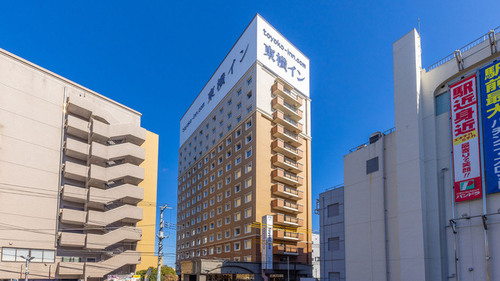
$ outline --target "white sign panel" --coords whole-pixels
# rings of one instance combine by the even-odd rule
[[[262,238],[261,245],[262,249],[261,253],[262,261],[261,259],[262,265],[262,269],[273,269],[273,216],[267,215],[262,217],[262,229],[261,240]]]
[[[257,15],[248,26],[192,104],[180,121],[180,147],[187,140],[243,76],[254,63],[258,60],[265,66],[306,96],[309,96],[309,59],[307,58],[287,40],[261,17]]]

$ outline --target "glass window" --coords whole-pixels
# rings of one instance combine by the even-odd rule
[[[14,248],[4,248],[6,247],[2,248],[2,261],[16,261],[16,249]]]

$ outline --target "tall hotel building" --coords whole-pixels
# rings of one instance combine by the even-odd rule
[[[291,281],[311,275],[311,142],[309,80],[309,60],[260,16],[256,15],[182,118],[180,124],[177,253],[177,270],[183,280],[218,280],[226,278],[261,280],[268,277],[277,280],[287,278],[288,268]]]
[[[40,279],[101,280],[113,275],[129,276],[137,270],[156,265],[154,254],[158,136],[142,128],[140,113],[5,51],[0,50],[0,279],[25,279],[26,259],[30,259],[28,279]]]

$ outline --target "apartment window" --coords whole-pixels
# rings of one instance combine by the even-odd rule
[[[250,134],[246,136],[245,140],[245,144],[247,144],[251,142],[252,140],[252,135]]]
[[[222,221],[223,220],[219,219],[217,221],[217,227],[221,227],[222,225]]]
[[[209,255],[213,255],[214,253],[214,248],[213,247],[209,249]]]
[[[218,254],[222,252],[221,246],[217,246],[216,249],[216,251]]]
[[[247,193],[245,196],[245,203],[248,203],[252,201],[252,193],[250,192],[251,193]]]
[[[250,120],[248,121],[247,121],[245,125],[245,129],[249,129],[252,125],[252,121]]]
[[[214,229],[215,227],[215,225],[212,221],[210,224],[210,229]]]
[[[229,224],[231,221],[231,217],[230,216],[226,216],[225,219],[225,224]]]
[[[234,257],[234,259],[233,260],[237,262],[239,262],[241,260],[240,257]]]
[[[244,262],[252,262],[252,257],[250,256],[245,256],[244,258]]]
[[[210,178],[210,180],[211,182],[215,180],[215,174],[212,174]]]
[[[215,162],[212,162],[211,165],[211,169],[212,171],[215,167]]]
[[[211,158],[215,157],[215,151],[212,151],[211,154]]]
[[[214,217],[214,212],[212,209],[210,212],[210,218]]]
[[[210,201],[210,206],[214,205],[214,200],[215,202],[214,198],[211,198]]]
[[[220,232],[218,233],[217,234],[217,240],[221,240],[222,238],[222,233]]]
[[[244,249],[251,249],[252,245],[252,240],[250,239],[246,240],[244,242]]]
[[[241,198],[238,198],[234,200],[234,205],[235,207],[239,207],[241,204]]]
[[[206,244],[208,240],[208,238],[207,237],[203,237],[203,244]]]
[[[232,103],[232,99],[229,99],[227,103],[229,105],[233,104]]]
[[[235,165],[237,165],[241,163],[241,156],[237,156],[239,157],[235,158]]]
[[[331,204],[327,206],[328,217],[338,216],[339,214],[339,204],[337,203],[333,204]]]
[[[17,248],[13,248],[4,247],[2,250],[2,261],[12,261],[23,262],[26,260],[20,256],[29,256],[33,257],[32,262],[44,262],[51,263],[55,261],[55,252],[52,250],[30,249]]]
[[[218,194],[217,197],[217,202],[223,201],[222,200],[222,194]]]
[[[232,112],[229,112],[227,115],[227,117],[228,119],[232,117]]]
[[[238,184],[236,185],[235,185],[234,189],[235,189],[234,193],[237,193],[241,191],[241,186],[242,185]]]
[[[204,169],[204,175],[207,175],[209,171],[208,167]]]
[[[208,164],[209,159],[208,155],[204,160],[205,165],[207,162]],[[208,136],[207,134],[207,138],[208,140]]]
[[[226,139],[226,145],[227,147],[230,143],[231,145],[232,140],[230,136],[229,138]]]
[[[218,164],[221,164],[223,162],[223,158],[221,155],[218,159]]]
[[[207,220],[208,219],[208,215],[209,214],[205,213],[203,215],[203,220]]]
[[[237,94],[238,96],[241,95],[242,90],[241,89],[241,88],[237,90]]]
[[[239,242],[234,242],[233,246],[234,244],[234,251],[239,251],[241,248],[241,243]]]
[[[215,188],[213,185],[210,189],[210,192],[211,194],[215,192]]]
[[[226,158],[229,158],[232,154],[231,150],[230,150],[226,152]]]
[[[238,142],[235,146],[235,151],[237,151],[241,149],[242,147],[242,146],[241,142]]]
[[[239,130],[236,130],[235,135],[235,137],[239,137],[241,134],[241,129],[237,129]]]
[[[240,109],[242,105],[240,101],[237,105],[237,109]]]
[[[226,165],[226,171],[229,171],[231,168],[231,164],[230,163]]]
[[[230,252],[230,244],[226,244],[225,247],[225,252]]]
[[[247,218],[251,217],[252,215],[252,208],[247,208],[249,209],[245,209],[244,213],[244,217]]]
[[[223,146],[221,143],[218,147],[218,152],[222,151],[223,150]]]
[[[217,213],[218,215],[222,213],[222,207],[217,207]]]
[[[247,107],[247,113],[250,113],[251,112],[253,107],[251,106],[253,105],[251,105]]]
[[[218,169],[218,174],[216,175],[221,176],[222,176],[223,172],[223,170],[221,169],[219,171]]]
[[[217,187],[217,189],[221,189],[222,187],[222,182],[218,182]]]
[[[230,232],[231,231],[227,230],[225,232],[225,238],[230,238],[231,236]]]
[[[247,188],[251,186],[252,186],[252,178],[249,178],[245,180],[245,188]]]
[[[225,211],[229,211],[231,208],[231,204],[230,203],[226,203],[225,207]]]
[[[231,176],[229,176],[227,177],[225,182],[227,183],[225,184],[229,184],[231,181]]]
[[[234,214],[234,220],[235,222],[240,220],[241,218],[241,212],[238,212]]]
[[[328,251],[336,251],[340,249],[340,242],[339,237],[330,237],[332,238],[328,238]]]
[[[241,115],[239,115],[236,120],[238,124],[240,122],[242,118]]]
[[[252,154],[252,148],[249,148],[245,153],[245,158],[249,158]]]
[[[224,108],[222,106],[219,110],[220,113],[222,114],[224,110]]]
[[[250,85],[252,82],[252,77],[249,77],[248,81],[247,79],[247,85]]]
[[[245,173],[251,172],[252,170],[252,162],[251,162],[246,165],[245,166]]]

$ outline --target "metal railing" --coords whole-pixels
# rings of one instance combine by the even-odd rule
[[[471,42],[459,49],[460,52],[463,53],[467,51],[485,41],[486,41],[490,40],[488,36],[489,32]],[[454,52],[449,55],[435,63],[434,63],[427,67],[428,71],[432,70],[438,67],[451,60],[455,57],[455,52]],[[494,33],[497,34],[500,32],[500,26],[494,29]]]
[[[369,142],[370,141],[368,141],[364,143],[355,147],[350,149],[349,151],[350,153],[358,150],[367,146],[368,146]],[[387,130],[382,133],[384,136],[389,134],[395,131],[395,127],[392,128]]]

